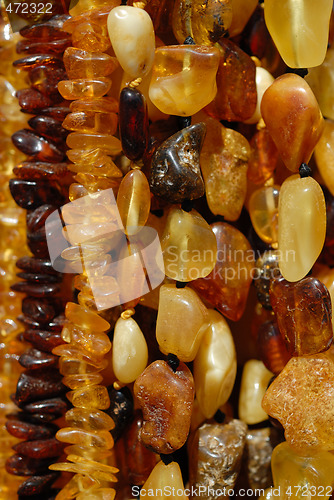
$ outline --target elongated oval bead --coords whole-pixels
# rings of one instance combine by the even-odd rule
[[[64,53],[64,63],[67,75],[69,79],[87,78],[88,79],[104,77],[110,74],[117,68],[118,64],[116,59],[102,52],[90,52],[72,47],[68,47]]]
[[[332,0],[320,0],[315,3],[311,0],[302,1],[284,0],[277,2],[274,0],[265,0],[264,11],[266,24],[276,46],[283,60],[289,67],[296,68],[307,68],[317,66],[321,64],[325,58],[328,42],[329,24],[332,7]]]
[[[132,318],[125,319],[119,318],[116,323],[114,331],[112,357],[113,370],[118,380],[123,383],[127,384],[133,382],[144,370],[147,364],[148,356],[148,351],[146,341],[144,336],[136,321]]]
[[[268,244],[276,243],[278,238],[278,213],[279,191],[279,186],[267,186],[253,192],[249,201],[249,212],[254,229],[260,238]]]
[[[321,187],[312,177],[300,178],[297,174],[285,180],[281,187],[279,201],[278,242],[280,252],[279,257],[279,267],[284,278],[289,281],[297,281],[305,277],[312,267],[321,252],[325,240],[326,228],[326,208],[324,196]]]
[[[149,215],[151,203],[150,188],[146,177],[144,173],[138,169],[134,169],[126,174],[121,183],[118,191],[117,200],[117,205],[122,222],[125,229],[126,233],[132,235],[138,232],[145,225]]]
[[[287,350],[281,334],[276,323],[272,321],[267,321],[261,325],[258,332],[257,341],[258,350],[262,361],[268,370],[276,375],[280,373],[290,358],[290,356]]]
[[[296,356],[315,354],[319,352],[327,350],[331,345],[333,338],[333,333],[331,319],[332,315],[330,295],[325,286],[315,278],[311,277],[307,277],[295,283],[290,283],[282,278],[276,279],[272,281],[270,292],[270,298],[272,306],[277,318],[278,327],[285,341],[287,348],[291,355]]]
[[[208,325],[208,311],[194,290],[187,287],[183,288],[178,288],[174,285],[162,285],[160,289],[159,304],[156,331],[156,337],[161,351],[165,354],[171,353],[176,355],[182,361],[187,362],[192,361],[195,357],[203,335]],[[182,329],[182,335],[179,334]]]
[[[257,0],[231,0],[232,10],[232,22],[229,31],[230,36],[233,37],[241,33],[246,25],[251,16],[255,9],[258,3]]]
[[[111,10],[108,19],[108,31],[112,46],[119,62],[124,71],[134,78],[143,77],[151,70],[154,58],[155,42],[155,38],[153,24],[149,15],[144,10],[129,6],[120,6]]]
[[[240,419],[250,425],[259,423],[267,419],[268,417],[267,413],[262,409],[261,405],[262,399],[265,393],[268,384],[273,375],[264,365],[261,361],[253,359],[246,362],[243,369],[240,392],[239,399],[239,413]]]
[[[206,418],[212,418],[216,412],[228,399],[232,391],[235,379],[237,366],[235,348],[233,338],[228,325],[224,317],[216,311],[209,309],[208,314],[209,325],[205,331],[196,356],[194,362],[194,376],[196,392],[196,396],[201,410]]]
[[[171,46],[157,47],[155,54],[155,58],[149,92],[149,96],[154,105],[163,113],[182,116],[189,116],[195,114],[205,106],[210,103],[215,96],[217,91],[216,80],[216,75],[219,63],[219,52],[217,48],[213,47],[186,45]]]
[[[206,276],[211,272],[216,262],[217,254],[217,245],[215,236],[210,227],[207,223],[197,211],[193,210],[186,212],[178,208],[172,208],[168,215],[161,241],[161,248],[163,252],[165,274],[169,277],[178,281],[187,282]]]
[[[130,160],[134,161],[140,159],[144,154],[148,144],[148,130],[149,126],[148,119],[148,112],[145,98],[139,90],[126,87],[121,90],[119,105],[119,123],[121,140],[123,152]]]
[[[323,118],[316,99],[311,89],[304,79],[297,75],[293,74],[284,74],[276,79],[272,85],[267,89],[263,96],[261,104],[261,114],[281,156],[287,168],[293,172],[297,171],[302,163],[308,163],[311,157],[313,151],[322,133],[324,124]]]
[[[316,146],[315,151],[315,157],[318,169],[329,191],[334,195],[334,122],[329,120],[325,120],[325,125],[324,130]]]
[[[167,500],[168,497],[175,498],[180,498],[180,500],[185,500],[188,498],[183,491],[184,488],[182,476],[180,468],[177,462],[172,462],[167,465],[166,466],[161,460],[154,468],[141,490],[141,497],[139,498],[145,499],[149,492],[153,492],[153,497],[155,499],[159,498],[162,500]],[[177,496],[173,494],[170,496],[170,492],[173,492],[177,492]],[[154,494],[154,493],[161,490],[162,494]],[[169,493],[168,491],[171,488]]]
[[[165,361],[155,361],[147,367],[143,373],[138,377],[134,385],[134,393],[143,412],[144,422],[141,431],[141,439],[144,445],[159,453],[169,454],[180,448],[185,442],[189,432],[194,394],[194,384],[192,374],[185,364],[181,362],[175,372]]]

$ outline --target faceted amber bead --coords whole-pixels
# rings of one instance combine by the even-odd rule
[[[148,113],[145,98],[139,90],[126,87],[121,90],[119,105],[120,131],[123,152],[129,159],[134,161],[139,159],[143,156],[148,145],[148,130],[149,126],[148,119]]]
[[[63,98],[69,100],[92,98],[99,98],[103,96],[110,90],[111,86],[111,79],[104,77],[98,77],[100,78],[90,79],[86,78],[59,82],[58,89]]]
[[[144,173],[138,169],[134,169],[126,174],[119,187],[117,198],[117,205],[119,212],[126,234],[132,235],[138,232],[145,225],[149,215],[151,202],[150,189],[147,179]]]
[[[226,223],[217,222],[211,225],[214,234],[217,242],[217,262],[212,272],[205,278],[196,280],[192,282],[192,287],[214,307],[226,316],[234,321],[239,320],[245,309],[249,288],[253,277],[252,272],[254,265],[254,253],[248,241],[242,233],[232,226]]]
[[[243,370],[239,398],[239,418],[250,425],[259,423],[267,419],[268,417],[267,413],[262,409],[261,405],[262,399],[265,393],[268,383],[273,375],[264,365],[261,361],[251,359],[245,363]]]
[[[258,332],[257,341],[258,348],[260,355],[262,361],[268,370],[276,375],[277,375],[281,372],[291,356],[288,352],[277,324],[272,321],[267,321],[261,325]]]
[[[331,193],[334,194],[334,126],[334,122],[329,120],[325,120],[325,125],[324,130],[316,146],[315,151],[315,157],[318,169],[324,181],[326,186]]]
[[[156,337],[160,349],[164,354],[173,353],[182,361],[187,362],[192,361],[195,357],[203,335],[208,325],[208,311],[197,295],[195,291],[187,287],[183,288],[178,288],[174,285],[169,285],[165,284],[160,287],[159,304],[156,331]],[[182,329],[182,336],[179,334]]]
[[[209,325],[206,330],[202,339],[196,356],[194,362],[194,376],[196,392],[196,396],[201,410],[206,418],[212,418],[216,412],[228,399],[232,391],[235,379],[237,366],[235,348],[233,338],[227,323],[223,316],[214,310],[209,310],[208,315]]]
[[[161,248],[163,253],[165,272],[166,276],[179,281],[186,282],[207,276],[211,272],[215,265],[217,257],[217,244],[215,236],[211,228],[198,212],[194,210],[186,212],[178,208],[172,208],[168,215],[161,241]]]
[[[320,65],[324,60],[328,44],[329,22],[332,8],[332,4],[331,0],[321,0],[315,4],[312,0],[294,2],[293,0],[284,0],[278,3],[274,0],[266,0],[264,11],[266,24],[276,46],[285,63],[292,68],[306,68]]]
[[[332,347],[326,353],[303,357],[292,357],[283,370],[268,388],[262,403],[264,410],[271,416],[279,420],[285,429],[285,438],[294,451],[303,455],[312,455],[319,450],[334,450],[334,400],[333,396],[334,378],[334,355]]]
[[[249,201],[249,212],[254,229],[260,238],[265,242],[269,244],[277,243],[278,235],[278,212],[279,190],[279,186],[267,186],[253,192]]]
[[[62,124],[62,127],[67,130],[82,132],[94,133],[101,134],[108,134],[112,135],[116,132],[118,123],[118,119],[116,113],[108,113],[86,112],[76,112],[72,113],[69,113]]]
[[[194,396],[194,383],[190,370],[181,362],[175,372],[165,361],[155,361],[138,377],[134,385],[134,393],[143,412],[144,422],[141,431],[141,439],[144,445],[159,453],[169,454],[180,448],[185,442],[189,433],[191,415]]]
[[[309,72],[305,79],[310,86],[316,97],[323,115],[332,120],[334,119],[334,99],[331,90],[334,80],[334,50],[331,46],[327,51],[324,62],[319,66],[309,69]]]
[[[276,79],[272,85],[267,89],[263,96],[261,104],[261,114],[281,156],[287,168],[293,172],[297,171],[302,163],[308,163],[315,147],[322,133],[324,124],[323,118],[316,99],[311,89],[304,79],[295,74],[284,74]]]
[[[188,36],[192,37],[196,44],[201,45],[211,45],[218,41],[221,37],[230,27],[232,20],[232,9],[230,0],[210,0],[204,3],[199,0],[195,0],[190,3],[185,0],[176,0],[174,5],[173,16],[173,31],[176,38],[181,45]]]
[[[64,54],[64,63],[67,75],[69,79],[78,79],[85,78],[90,79],[104,77],[112,73],[117,68],[118,64],[117,59],[110,56],[102,52],[90,52],[73,47],[69,47]]]
[[[278,156],[278,151],[266,127],[256,132],[250,141],[251,153],[248,164],[247,176],[250,181],[255,184],[263,184],[272,176],[277,164]]]
[[[146,11],[130,6],[122,6],[112,9],[108,17],[108,30],[111,43],[120,64],[124,71],[134,78],[142,77],[149,73],[153,65],[155,45],[155,40],[153,24],[150,17]]]
[[[257,0],[231,0],[232,12],[232,22],[229,31],[230,36],[233,37],[241,33],[246,25],[251,16],[255,9],[258,3]]]
[[[256,80],[255,82],[256,70],[255,64],[251,58],[233,42],[225,38],[219,40],[220,60],[217,75],[217,94],[213,101],[206,107],[205,111],[211,116],[219,120],[238,121],[244,121],[251,118],[256,109],[257,97]]]
[[[219,52],[217,48],[213,47],[186,45],[179,45],[177,46],[166,46],[157,48],[155,54],[155,58],[149,92],[149,96],[154,105],[163,113],[182,116],[189,116],[196,113],[205,106],[210,103],[215,96],[217,91],[216,80],[216,75],[219,63]]]
[[[321,251],[325,240],[326,226],[326,207],[323,192],[318,183],[312,177],[300,178],[297,174],[285,180],[281,187],[279,201],[278,239],[279,251],[279,266],[282,274],[287,281],[297,281],[303,278],[309,271],[318,257]]]
[[[166,200],[171,203],[180,203],[190,198],[190,200],[200,198],[204,193],[204,184],[200,168],[200,153],[202,148],[206,130],[205,123],[198,123],[183,129],[172,136],[161,144],[155,153],[152,160],[150,176],[150,186],[153,194]]]
[[[146,498],[151,492],[153,493],[161,491],[161,495],[158,493],[151,495],[154,498],[159,498],[162,500],[167,500],[169,496],[176,499],[176,495],[170,495],[171,492],[177,492],[177,496],[181,500],[185,500],[188,498],[183,491],[184,488],[181,471],[177,462],[172,462],[167,465],[166,466],[161,460],[154,468],[141,490],[141,498]]]
[[[277,318],[278,327],[285,341],[288,351],[294,356],[300,356],[312,354],[327,350],[330,346],[333,339],[333,335],[331,319],[332,314],[331,309],[331,301],[329,293],[325,286],[315,278],[311,277],[307,277],[295,283],[290,283],[282,278],[276,279],[272,281],[270,293],[270,298],[272,306]]]

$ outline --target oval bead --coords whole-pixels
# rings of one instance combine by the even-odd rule
[[[209,325],[204,334],[194,361],[194,376],[196,395],[200,408],[206,418],[212,418],[221,405],[226,403],[231,394],[235,380],[237,365],[235,348],[233,338],[231,332],[227,323],[223,316],[214,310],[208,310],[208,317]]]
[[[124,71],[134,78],[143,77],[151,70],[153,64],[155,47],[155,38],[153,25],[150,17],[147,12],[142,9],[129,6],[119,6],[111,10],[109,14],[107,23],[109,36],[113,49],[120,64]]]
[[[148,116],[148,112],[145,98],[139,90],[126,87],[121,90],[119,105],[119,123],[121,140],[123,152],[130,160],[134,161],[140,159],[144,154],[148,144],[148,131],[149,127]]]
[[[146,341],[144,336],[136,321],[132,318],[125,319],[119,318],[116,323],[114,331],[112,357],[112,364],[115,375],[120,382],[127,384],[133,382],[143,371],[147,365],[148,355],[148,351]]]
[[[300,178],[297,174],[285,180],[281,187],[279,201],[278,241],[279,249],[279,267],[284,278],[289,281],[297,281],[305,277],[312,267],[319,255],[324,244],[326,231],[326,208],[324,196],[321,187],[312,177]]]
[[[184,488],[182,476],[180,468],[177,462],[172,462],[167,465],[166,466],[161,460],[154,468],[141,490],[141,497],[139,498],[145,499],[149,492],[161,491],[162,495],[153,495],[153,498],[158,498],[161,500],[167,500],[170,495],[168,491],[170,487],[172,491],[178,491],[177,496],[182,500],[187,500],[188,497],[182,491]]]
[[[284,74],[276,79],[272,85],[267,89],[263,96],[261,104],[261,113],[266,125],[287,168],[293,172],[297,172],[302,163],[308,163],[315,147],[322,133],[324,124],[323,118],[317,101],[311,89],[304,79],[297,75],[293,74]]]
[[[151,200],[149,184],[144,173],[138,169],[134,169],[126,174],[126,175],[122,180],[118,191],[117,200],[117,205],[119,212],[126,234],[131,235],[136,234],[146,223],[150,212]]]
[[[302,1],[284,0],[278,2],[274,0],[266,0],[264,6],[265,22],[275,44],[283,60],[289,67],[296,68],[307,68],[320,65],[324,60],[328,44],[329,24],[332,7],[332,0],[318,0],[316,3],[311,0]]]
[[[276,243],[278,238],[278,213],[279,191],[279,186],[267,186],[253,192],[249,201],[249,212],[254,229],[260,238],[265,242],[269,244]]]
[[[324,130],[316,146],[315,151],[315,159],[320,173],[329,191],[334,195],[334,122],[329,120],[325,120],[325,125]]]

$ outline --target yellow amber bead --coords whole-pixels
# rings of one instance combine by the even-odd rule
[[[150,211],[151,201],[150,189],[148,181],[144,173],[138,169],[134,169],[126,174],[121,183],[118,191],[117,200],[117,204],[119,213],[127,235],[132,235],[138,232],[146,223]]]
[[[92,100],[88,99],[76,100],[70,103],[70,110],[73,112],[89,112],[112,113],[118,113],[119,109],[118,101],[110,96],[107,96]],[[80,160],[80,158],[77,159]]]
[[[207,276],[211,272],[215,265],[217,257],[217,242],[214,234],[211,228],[199,213],[194,210],[186,212],[178,208],[172,208],[168,215],[161,241],[161,246],[163,253],[165,272],[166,276],[179,281],[186,282]]]
[[[246,362],[243,369],[239,399],[239,418],[249,425],[257,424],[267,419],[268,417],[267,413],[262,408],[261,403],[268,384],[273,375],[273,373],[268,370],[261,361],[253,359]]]
[[[305,79],[310,86],[316,97],[323,115],[332,120],[334,119],[334,96],[332,90],[334,83],[334,48],[330,47],[327,51],[324,62],[320,66],[310,69],[308,75],[306,75]]]
[[[161,460],[154,468],[141,490],[141,494],[140,499],[144,499],[148,496],[154,500],[167,500],[167,498],[172,499],[187,500],[188,498],[184,492],[184,488],[181,471],[178,463],[172,462],[167,465],[166,466]]]
[[[116,132],[118,123],[118,116],[114,113],[106,113],[86,112],[80,111],[82,112],[77,112],[69,113],[66,117],[62,124],[63,127],[68,130],[80,132],[84,132],[102,134],[108,134],[112,135]]]
[[[76,444],[83,446],[91,447],[104,448],[109,449],[113,447],[114,442],[110,432],[104,430],[96,431],[91,431],[69,427],[64,427],[57,431],[56,437],[59,441],[67,443]]]
[[[87,351],[92,353],[93,356],[101,356],[107,354],[111,348],[111,344],[109,338],[105,333],[97,331],[95,328],[92,331],[82,330],[76,327],[70,323],[66,324],[62,331],[62,339],[66,342],[70,343],[73,342]]]
[[[64,81],[59,82],[58,89],[63,98],[70,100],[90,98],[99,98],[103,96],[110,90],[112,81],[108,78],[104,77],[92,79],[79,79]]]
[[[255,9],[258,4],[258,0],[231,0],[232,10],[232,22],[229,31],[230,36],[233,37],[241,33],[251,16]]]
[[[281,187],[279,201],[278,241],[279,251],[279,266],[282,274],[285,279],[292,282],[297,281],[305,277],[312,267],[321,252],[325,240],[326,228],[326,207],[323,192],[318,183],[312,177],[301,178],[297,175],[293,175],[284,181]]]
[[[332,7],[332,0],[319,0],[315,2],[312,0],[282,0],[278,2],[275,0],[265,0],[264,7],[265,22],[275,44],[282,58],[287,65],[293,68],[307,68],[320,65],[324,60],[328,44],[329,24]]]
[[[83,308],[77,304],[68,302],[66,306],[65,313],[66,318],[73,323],[85,329],[94,331],[101,332],[107,331],[110,327],[109,323],[97,314]]]
[[[249,212],[254,229],[260,238],[265,242],[269,244],[276,243],[278,238],[278,216],[279,186],[267,186],[253,192],[249,201]]]
[[[103,377],[99,374],[74,374],[76,375],[71,375],[67,377],[63,378],[62,383],[68,387],[73,390],[79,389],[85,386],[95,385],[100,383],[103,381]]]
[[[84,491],[92,486],[97,483],[91,478],[87,476],[83,476],[82,474],[77,474],[70,479],[70,480],[58,494],[57,496],[57,500],[68,500],[76,497],[80,492],[80,491]]]
[[[113,419],[110,416],[103,412],[98,410],[90,411],[92,410],[81,408],[72,408],[66,413],[65,418],[68,425],[72,427],[76,427],[91,431],[98,431],[102,430],[107,431],[112,430],[115,426]]]
[[[177,46],[170,46],[160,47],[156,49],[152,77],[149,89],[149,96],[154,105],[162,112],[168,114],[184,116],[189,116],[194,114],[212,101],[215,96],[217,91],[216,78],[220,57],[220,53],[217,48],[213,47],[186,45],[181,45]]]
[[[90,52],[78,49],[74,47],[70,47],[65,50],[63,58],[64,58],[64,63],[67,75],[69,79],[84,78],[90,79],[104,77],[110,74],[117,68],[118,64],[117,59],[110,56],[102,52]]]
[[[103,386],[95,385],[93,386],[83,387],[72,392],[71,403],[76,407],[96,409],[108,409],[110,405],[110,401],[107,389]]]
[[[115,137],[105,134],[72,133],[68,135],[66,143],[69,148],[87,150],[92,150],[98,148],[104,151],[108,154],[113,155],[117,155],[121,153],[122,149],[120,140]]]
[[[97,373],[105,369],[108,363],[106,359],[100,362],[79,360],[73,358],[63,357],[59,358],[59,370],[62,375],[67,376],[76,374],[89,373]]]
[[[318,168],[321,175],[329,191],[334,195],[334,122],[329,120],[325,120],[325,128],[315,149],[315,157]]]
[[[221,405],[226,403],[231,394],[235,379],[237,367],[236,355],[234,343],[232,335],[228,325],[224,317],[216,311],[209,309],[208,314],[209,325],[203,336],[196,356],[194,362],[194,376],[196,395],[200,408],[206,418],[212,418]]]
[[[192,361],[195,357],[203,335],[208,325],[208,311],[194,290],[187,287],[183,288],[178,288],[174,285],[161,285],[160,292],[159,305],[156,329],[156,337],[160,349],[164,354],[173,353],[182,361],[187,362]],[[182,330],[182,335],[179,334]]]

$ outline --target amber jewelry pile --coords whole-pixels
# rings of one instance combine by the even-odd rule
[[[19,360],[24,369],[12,399],[21,410],[8,416],[7,429],[15,438],[26,439],[14,445],[15,454],[6,461],[8,473],[29,477],[18,489],[18,500],[105,500],[153,497],[199,497],[212,500],[233,495],[273,498],[331,497],[334,485],[334,355],[331,299],[334,295],[334,113],[333,0],[141,0],[80,0],[71,5],[69,16],[56,16],[22,29],[17,51],[25,54],[13,66],[28,72],[30,88],[16,93],[23,112],[36,115],[28,119],[29,128],[13,133],[12,143],[29,158],[17,165],[9,187],[16,203],[27,212],[27,242],[32,255],[18,260],[20,282],[11,286],[14,293],[23,293],[21,321],[25,329],[7,333],[19,355],[21,339],[32,344]],[[4,317],[14,315],[7,300],[16,252],[3,274],[9,274],[3,297]],[[61,206],[61,235],[45,227],[46,219]],[[53,256],[58,237],[63,239],[61,255]],[[0,498],[16,496],[10,483]],[[1,207],[8,211],[9,201],[4,197]],[[6,409],[11,407],[5,390]]]

